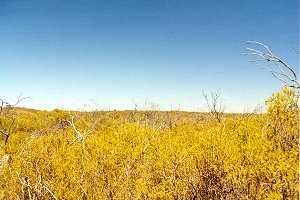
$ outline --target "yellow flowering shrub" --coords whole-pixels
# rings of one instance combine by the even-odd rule
[[[280,92],[273,94],[270,98],[266,100],[266,105],[268,106],[267,111],[267,115],[269,120],[269,124],[273,131],[272,136],[277,137],[281,146],[285,149],[289,148],[296,144],[295,142],[299,139],[299,109],[297,103],[298,100],[294,90],[287,88],[289,87],[284,87]]]
[[[281,140],[274,132],[279,130],[296,138],[299,130],[295,123],[290,121],[296,117],[289,105],[284,107],[287,101],[292,105],[290,92],[285,89],[283,93],[277,94],[267,101],[268,106],[268,114],[254,115],[248,118],[235,114],[226,114],[222,123],[215,122],[209,114],[181,112],[151,112],[151,116],[146,111],[133,113],[129,111],[97,112],[79,112],[73,113],[57,110],[51,112],[22,109],[14,109],[19,117],[13,133],[6,144],[0,142],[0,199],[294,199],[298,199],[299,156],[297,139],[289,140],[289,149],[282,145]],[[75,129],[68,123],[62,126],[61,121],[70,120],[73,115]],[[273,124],[273,120],[280,120],[282,127],[278,127]],[[285,116],[276,116],[283,111]],[[126,120],[130,117],[135,120]]]

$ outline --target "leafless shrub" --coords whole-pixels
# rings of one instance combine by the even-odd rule
[[[164,122],[164,126],[170,129],[170,130],[174,128],[173,127],[177,126],[180,120],[181,120],[182,115],[183,114],[178,111],[170,111],[166,112],[164,119],[165,118],[166,119],[162,122]]]
[[[209,97],[208,94],[203,91],[203,97],[204,97],[208,108],[210,112],[213,116],[218,122],[221,122],[223,114],[224,114],[225,109],[225,105],[223,104],[223,100],[221,99],[221,95],[220,90],[215,91],[214,93],[212,90]]]
[[[134,101],[133,100],[134,105],[134,109],[131,113],[130,111],[130,119],[132,122],[136,122],[137,120],[138,105],[138,103]]]
[[[143,126],[147,126],[155,129],[159,129],[161,128],[160,119],[159,109],[159,105],[154,103],[147,103],[147,100],[144,105],[144,107],[142,111],[143,114],[141,118],[139,118],[139,125]]]
[[[245,118],[251,118],[253,116],[262,112],[263,108],[262,104],[260,104],[256,105],[252,110],[244,110],[244,112],[242,116]]]
[[[179,111],[179,107],[178,110],[164,111],[160,111],[160,105],[153,103],[145,101],[143,106],[139,107],[137,102],[133,101],[134,105],[134,110],[128,111],[125,119],[125,123],[136,123],[140,126],[145,127],[149,127],[158,130],[171,129],[177,125],[180,120],[182,115]]]

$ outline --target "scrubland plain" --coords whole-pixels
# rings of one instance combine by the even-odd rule
[[[118,111],[72,112],[60,110],[55,110],[51,112],[20,108],[16,108],[3,112],[0,116],[2,132],[9,131],[9,138],[2,134],[0,144],[0,199],[271,199],[299,199],[299,146],[298,142],[299,134],[299,117],[296,94],[286,87],[266,100],[267,113],[259,114],[224,114],[220,122],[209,113],[197,113],[174,111]]]

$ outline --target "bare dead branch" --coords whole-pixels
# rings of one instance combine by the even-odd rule
[[[84,138],[83,137],[83,134],[77,130],[75,125],[74,122],[74,117],[73,115],[71,121],[67,120],[67,121],[69,124],[77,134],[77,138],[80,139]]]
[[[256,45],[257,48],[253,48],[249,47],[245,48],[250,52],[244,53],[242,53],[242,55],[249,56],[254,56],[259,58],[257,59],[251,60],[248,62],[264,62],[268,63],[269,62],[274,64],[277,69],[278,70],[268,69],[267,69],[273,77],[281,81],[291,88],[299,89],[300,87],[300,83],[298,79],[298,77],[294,68],[288,64],[282,59],[277,56],[270,50],[268,46],[260,42],[256,41],[246,41],[245,44],[248,45]],[[299,50],[293,49],[299,53]],[[262,49],[260,50],[257,49]],[[267,68],[262,68],[265,69]]]
[[[82,148],[85,153],[86,153],[85,144],[85,139],[84,134],[83,134],[79,131],[78,130],[75,125],[74,122],[74,116],[72,116],[71,119],[71,121],[67,120],[68,124],[72,127],[75,132],[76,134],[77,132],[77,136],[76,138],[72,143],[76,141],[77,140],[82,143]]]
[[[47,186],[43,185],[43,186],[51,195],[55,200],[57,200],[57,198],[54,194]]]
[[[16,106],[22,101],[29,98],[30,97],[22,97],[22,93],[21,93],[18,98],[17,101],[13,106],[14,108]]]
[[[6,122],[4,123],[1,118],[0,121],[0,133],[1,133],[6,136],[5,140],[5,144],[6,144],[11,134],[13,126],[14,126],[17,118],[15,114],[10,112],[7,112],[17,106],[20,102],[30,97],[22,97],[22,93],[21,93],[18,98],[16,102],[17,103],[11,104],[1,99],[0,100],[0,115],[4,115],[5,119]]]
[[[10,135],[1,130],[0,129],[0,133],[2,133],[5,137],[5,144],[6,144]]]
[[[296,47],[289,47],[292,49],[297,53],[300,54],[300,50],[295,48]]]

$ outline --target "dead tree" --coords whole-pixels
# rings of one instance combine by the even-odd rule
[[[269,63],[273,64],[273,67],[269,68],[262,67],[262,66],[258,64],[261,68],[265,69],[270,72],[271,75],[275,78],[281,81],[289,87],[297,90],[300,89],[300,83],[296,72],[294,67],[288,64],[282,59],[276,55],[270,50],[268,46],[260,42],[256,41],[247,41],[244,43],[248,46],[247,47],[248,52],[242,54],[244,55],[257,57],[253,60],[249,60],[249,62]],[[295,49],[294,50],[299,54],[299,50]]]
[[[10,112],[10,109],[11,110],[15,107],[23,100],[27,99],[29,97],[22,97],[22,93],[18,98],[16,103],[15,104],[11,104],[1,99],[0,100],[0,132],[5,138],[5,144],[6,144],[11,134],[13,126],[14,126],[17,118],[16,117],[13,113]]]
[[[203,90],[203,97],[204,97],[208,108],[210,112],[213,116],[218,122],[221,122],[223,114],[224,114],[225,109],[225,105],[223,104],[223,100],[221,99],[221,95],[220,90],[215,91],[214,93],[212,90],[209,97]]]

